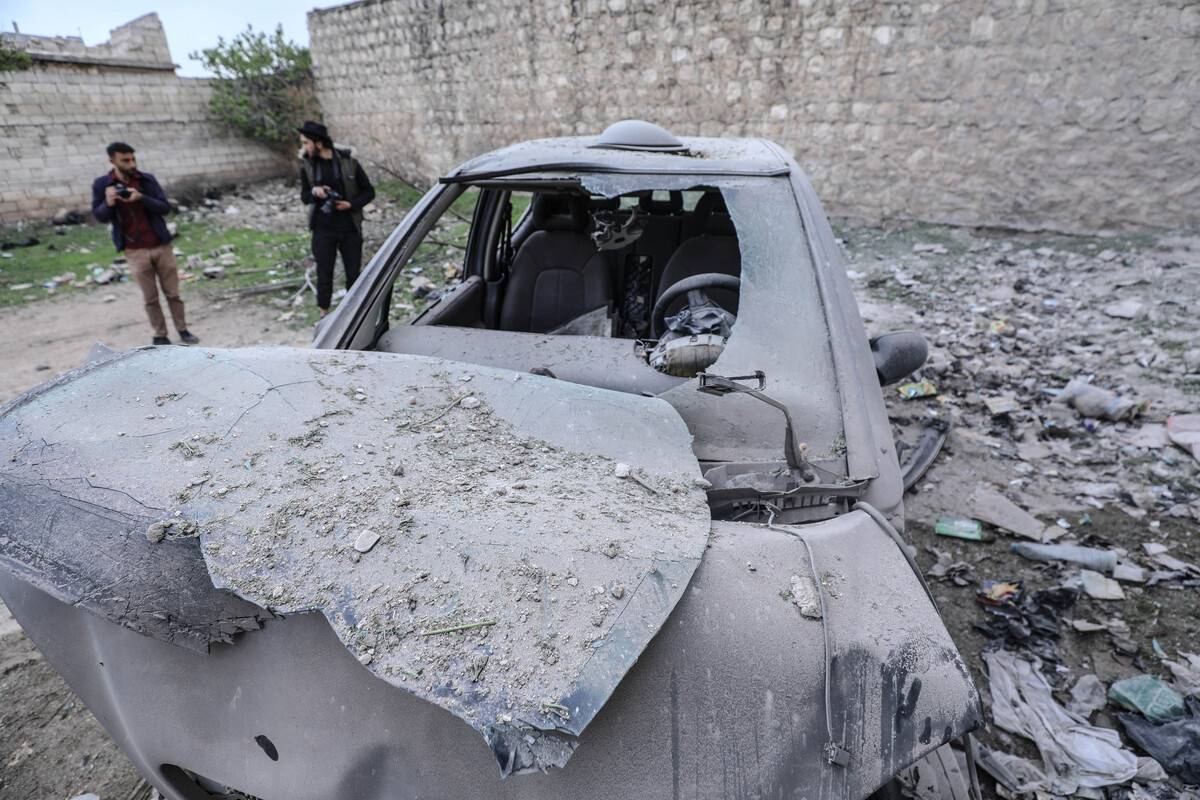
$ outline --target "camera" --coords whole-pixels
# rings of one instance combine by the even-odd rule
[[[320,208],[320,211],[325,214],[332,214],[335,210],[335,203],[340,200],[344,199],[342,194],[333,189],[327,189],[326,198]]]
[[[128,199],[131,195],[131,190],[123,184],[119,182],[113,182],[117,190],[117,196],[123,199]]]

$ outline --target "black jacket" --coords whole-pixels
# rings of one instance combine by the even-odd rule
[[[361,235],[362,225],[362,208],[374,199],[375,191],[360,163],[353,158],[349,150],[335,149],[334,156],[342,177],[342,187],[335,187],[351,205],[350,213],[356,228]],[[311,206],[309,213],[309,229],[314,229],[315,217],[319,205],[323,200],[312,195],[313,177],[315,169],[314,160],[302,155],[300,173],[302,202]]]
[[[140,172],[142,201],[151,228],[162,244],[169,243],[172,239],[164,219],[165,215],[171,213],[172,209],[162,188],[151,173]],[[116,183],[110,174],[105,174],[94,181],[92,188],[92,214],[100,222],[111,223],[111,235],[116,251],[123,251],[125,246],[124,236],[117,218],[114,207],[108,207],[105,198],[106,188]]]

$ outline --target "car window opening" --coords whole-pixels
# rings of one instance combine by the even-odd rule
[[[417,317],[416,325],[449,326],[553,336],[583,336],[636,341],[640,357],[660,374],[689,379],[716,361],[731,334],[738,310],[741,258],[736,230],[720,189],[703,187],[687,191],[642,190],[611,198],[595,196],[576,188],[554,187],[537,191],[489,188],[494,195],[475,214],[461,268],[446,263],[446,274],[462,276],[460,282]],[[411,281],[416,288],[432,282],[410,268],[397,279]]]

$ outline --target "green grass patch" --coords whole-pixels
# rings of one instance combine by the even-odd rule
[[[182,270],[197,277],[192,284],[205,291],[211,290],[221,292],[283,280],[304,277],[299,262],[310,253],[310,237],[307,231],[295,232],[263,231],[246,228],[226,228],[207,223],[180,224],[179,234],[173,243],[176,249],[184,254],[177,257]],[[218,279],[207,279],[202,276],[200,267],[187,267],[188,256],[198,256],[206,263],[218,263],[224,249],[230,247],[236,263],[225,265],[225,276]]]
[[[32,236],[40,241],[36,245],[3,251],[8,257],[0,258],[0,307],[13,306],[81,292],[107,290],[105,286],[93,283],[92,276],[109,268],[120,255],[113,249],[108,226],[100,225],[67,226],[60,235],[51,227],[27,228],[21,231],[10,230],[0,237],[0,241],[18,241]],[[309,237],[307,232],[288,233],[240,228],[227,228],[208,223],[185,222],[179,222],[179,232],[172,245],[183,255],[177,256],[180,270],[196,276],[194,281],[186,281],[184,286],[193,286],[205,291],[225,291],[303,275],[296,263],[308,254]],[[236,263],[226,265],[224,278],[210,280],[202,277],[200,267],[188,267],[188,256],[198,255],[206,262],[215,263],[226,246],[231,246]],[[74,279],[46,289],[43,283],[65,277],[72,272]]]
[[[0,241],[8,243],[18,242],[32,237],[40,240],[37,245],[0,251],[0,307],[12,306],[82,290],[69,283],[47,290],[42,283],[74,272],[75,282],[89,282],[94,268],[104,269],[110,265],[115,255],[108,227],[99,225],[66,226],[60,236],[53,227],[28,227],[22,230],[10,229],[0,234]]]
[[[421,198],[425,192],[405,182],[393,179],[387,179],[374,184],[378,196],[384,197],[406,208],[412,208]]]
[[[391,200],[403,208],[412,208],[423,197],[427,190],[423,190],[401,181],[393,179],[388,179],[375,184],[377,195]],[[474,187],[470,187],[454,201],[450,208],[453,213],[470,220],[473,215],[479,190]]]

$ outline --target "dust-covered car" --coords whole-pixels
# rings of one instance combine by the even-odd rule
[[[94,354],[86,365],[15,400],[0,413],[0,593],[24,629],[144,774],[166,797],[361,798],[860,798],[907,781],[961,795],[964,775],[950,746],[981,723],[979,696],[901,539],[903,480],[879,388],[921,365],[925,342],[905,331],[867,339],[825,214],[797,163],[770,141],[678,138],[650,124],[627,120],[594,137],[530,141],[480,156],[451,172],[412,209],[317,334],[315,350],[160,348]],[[401,326],[400,292],[421,268],[413,257],[452,227],[462,239],[457,284]]]

